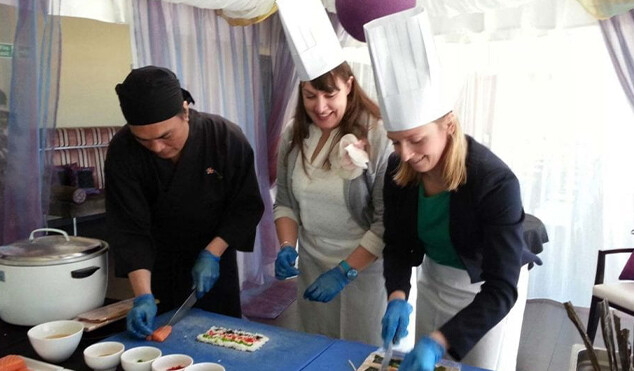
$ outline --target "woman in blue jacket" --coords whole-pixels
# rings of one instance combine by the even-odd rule
[[[463,133],[457,118],[442,98],[439,70],[426,14],[420,7],[373,21],[365,26],[386,129],[395,149],[388,162],[384,188],[384,272],[388,297],[388,306],[382,321],[382,336],[385,346],[405,336],[412,308],[408,302],[412,267],[418,267],[416,327],[416,345],[403,361],[400,370],[433,370],[437,361],[447,353],[455,359],[471,365],[494,370],[514,370],[528,282],[527,264],[540,261],[524,245],[522,224],[524,217],[518,180],[510,169],[488,149]]]

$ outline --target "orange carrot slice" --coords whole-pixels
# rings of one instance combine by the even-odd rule
[[[150,335],[147,338],[147,340],[152,341],[162,342],[170,335],[172,330],[172,326],[167,325],[158,328]]]
[[[7,355],[7,356],[0,358],[0,370],[5,371],[15,371],[22,370],[26,369],[26,364],[24,360],[20,357],[16,355]]]

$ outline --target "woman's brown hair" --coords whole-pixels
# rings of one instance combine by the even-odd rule
[[[304,106],[302,88],[303,84],[309,83],[316,89],[330,93],[339,90],[336,83],[338,77],[346,83],[352,76],[351,88],[347,98],[347,103],[346,110],[338,127],[340,128],[337,137],[333,138],[329,152],[333,149],[335,144],[338,143],[340,138],[347,134],[353,134],[360,140],[367,138],[369,128],[367,123],[371,121],[363,118],[364,115],[369,115],[380,120],[380,110],[377,104],[368,97],[356,80],[350,67],[347,62],[343,63],[326,73],[308,82],[300,82],[298,100],[294,118],[292,139],[288,151],[285,155],[287,160],[289,154],[294,147],[298,147],[301,154],[303,170],[306,172],[305,162],[306,158],[304,151],[303,140],[308,137],[311,121]],[[330,164],[328,160],[324,163],[324,168],[329,168]]]
[[[467,179],[466,161],[467,147],[467,142],[460,124],[453,112],[450,112],[429,124],[445,125],[447,130],[453,125],[454,130],[449,134],[447,144],[445,148],[439,164],[442,168],[441,175],[446,188],[449,192],[455,190],[461,185],[466,183]],[[402,186],[406,186],[412,184],[422,184],[422,174],[413,169],[407,162],[401,161],[393,178],[396,184]]]

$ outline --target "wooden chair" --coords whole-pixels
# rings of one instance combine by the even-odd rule
[[[611,307],[630,315],[634,315],[634,281],[629,281],[621,280],[610,283],[604,283],[604,276],[606,255],[620,253],[632,253],[634,248],[625,248],[623,249],[602,250],[598,251],[598,260],[588,321],[587,332],[590,339],[593,343],[596,335],[599,319],[598,305],[603,299],[607,299]]]

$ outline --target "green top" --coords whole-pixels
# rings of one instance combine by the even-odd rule
[[[449,230],[450,192],[446,191],[430,197],[425,196],[422,184],[419,188],[418,219],[418,236],[424,245],[427,256],[434,260],[436,263],[465,270],[465,268],[451,242]]]

